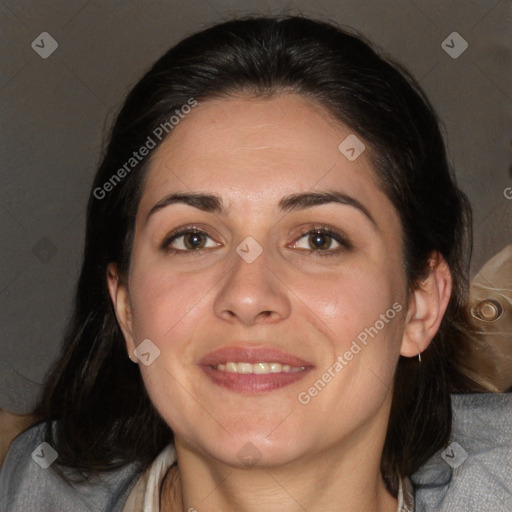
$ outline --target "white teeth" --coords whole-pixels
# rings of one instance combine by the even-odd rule
[[[274,362],[261,362],[253,364],[244,362],[227,362],[224,364],[219,364],[215,367],[217,370],[243,374],[261,374],[278,373],[282,372],[286,373],[297,372],[304,370],[304,367],[293,367],[289,365],[284,365]]]
[[[240,361],[237,365],[237,369],[238,373],[242,373],[245,374],[249,373],[253,373],[253,365],[250,363],[240,363]]]
[[[273,373],[277,373],[281,372],[282,369],[282,365],[279,363],[270,363],[270,372]]]
[[[262,363],[257,363],[252,365],[252,367],[253,373],[258,374],[263,374],[270,373],[270,364],[261,362]]]
[[[231,362],[227,362],[226,365],[226,371],[231,372],[238,372],[237,365],[236,363]]]

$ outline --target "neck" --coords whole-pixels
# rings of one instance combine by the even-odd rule
[[[382,452],[382,443],[378,440],[369,441],[367,435],[359,435],[342,445],[329,447],[312,457],[303,457],[279,467],[249,468],[235,468],[211,459],[206,460],[180,443],[179,439],[175,440],[179,466],[172,468],[163,485],[161,512],[188,512],[214,510],[253,512],[302,512],[306,510],[310,512],[340,511],[349,512],[396,512],[398,501],[387,490],[380,471],[380,456]]]

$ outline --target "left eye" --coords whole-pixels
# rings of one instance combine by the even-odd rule
[[[300,237],[294,245],[294,248],[323,251],[336,249],[342,246],[339,240],[340,237],[336,234],[322,231],[312,231]]]
[[[219,245],[203,232],[199,231],[190,231],[178,233],[168,240],[167,246],[175,250],[190,251],[218,246]]]

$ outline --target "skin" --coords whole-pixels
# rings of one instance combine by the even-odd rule
[[[353,131],[334,119],[315,103],[290,93],[267,98],[233,97],[201,102],[154,152],[137,215],[131,265],[126,287],[111,264],[107,278],[112,299],[132,359],[136,346],[148,338],[161,350],[160,357],[140,370],[153,403],[174,433],[178,464],[164,483],[162,510],[232,511],[396,511],[397,501],[386,489],[379,470],[391,402],[394,372],[399,356],[415,357],[427,347],[438,329],[452,290],[449,268],[441,257],[433,257],[430,275],[406,302],[406,282],[401,250],[402,232],[397,211],[375,183],[369,147],[354,161],[347,160],[337,147]],[[244,395],[214,385],[197,366],[197,361],[212,350],[242,341],[249,345],[276,347],[311,362],[315,369],[295,384],[259,395]],[[319,379],[365,328],[371,326],[396,302],[404,308],[305,406],[296,397]],[[279,209],[280,199],[291,194],[338,190],[358,200],[369,212],[376,224],[355,207],[333,203],[285,212]],[[227,211],[220,213],[205,212],[185,204],[170,204],[147,218],[152,207],[168,194],[197,192],[220,195]],[[206,249],[172,252],[159,246],[174,229],[191,224],[208,232]],[[319,250],[307,235],[318,223],[344,233],[353,247],[345,248],[332,239],[330,248]],[[250,265],[234,250],[248,235],[255,239],[264,252]],[[257,463],[247,468],[236,454],[249,442],[259,452]],[[174,249],[185,248],[183,238],[174,241]]]

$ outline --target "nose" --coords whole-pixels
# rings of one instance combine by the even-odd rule
[[[222,282],[214,302],[214,311],[217,317],[230,322],[238,322],[248,326],[263,323],[276,323],[285,319],[290,315],[291,309],[289,290],[283,280],[279,278],[277,266],[272,264],[267,256],[267,250],[263,252],[256,260],[249,263],[235,253],[233,266]]]

